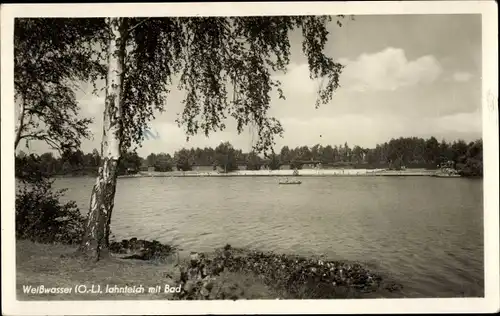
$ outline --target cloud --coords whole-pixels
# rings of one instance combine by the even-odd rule
[[[280,74],[275,76],[275,79],[279,80],[282,84],[282,88],[287,98],[290,95],[299,93],[306,94],[314,94],[318,91],[319,85],[319,81],[310,79],[310,73],[309,68],[307,63],[298,64],[296,63],[292,63],[288,66],[286,74]]]
[[[458,71],[460,72],[455,72],[452,77],[454,81],[462,82],[466,82],[470,80],[474,76],[470,73],[466,72],[462,72]]]
[[[476,110],[478,111],[467,113],[458,113],[435,118],[431,119],[430,120],[437,129],[438,126],[441,130],[449,132],[470,133],[478,133],[482,131],[482,121],[481,110]]]
[[[389,47],[379,52],[371,54],[362,54],[354,60],[343,58],[339,61],[346,66],[340,78],[341,85],[347,89],[354,91],[393,91],[399,88],[434,82],[439,77],[442,72],[442,67],[436,58],[431,55],[422,56],[414,60],[408,60],[403,49]]]

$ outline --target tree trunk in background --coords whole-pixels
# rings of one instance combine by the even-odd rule
[[[103,138],[101,144],[101,153],[102,159],[97,178],[91,194],[89,209],[80,251],[94,262],[109,255],[109,241],[111,214],[113,209],[117,178],[117,168],[120,157],[121,149],[122,114],[122,84],[125,53],[126,32],[126,18],[108,18],[107,23],[110,33],[110,38],[108,44],[108,71],[106,83],[106,94],[103,127]]]

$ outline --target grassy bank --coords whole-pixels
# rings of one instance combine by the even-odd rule
[[[165,285],[175,288],[180,284],[187,287],[189,283],[179,283],[184,266],[189,268],[190,256],[182,252],[160,261],[151,261],[124,259],[125,255],[114,255],[110,258],[99,262],[90,264],[73,255],[75,251],[74,247],[57,244],[40,244],[27,241],[18,241],[16,246],[17,274],[17,295],[19,300],[103,300],[116,298],[125,299],[159,300],[164,299],[180,299],[171,293],[164,293]],[[304,298],[361,298],[400,297],[398,287],[393,283],[365,270],[359,265],[316,261],[304,258],[262,253],[253,251],[235,250],[229,259],[222,257],[219,249],[211,253],[201,254],[206,260],[201,266],[204,271],[209,270],[210,285],[206,299],[281,299]],[[47,288],[71,288],[71,293],[40,294],[24,293],[28,286],[36,287],[41,285]],[[143,286],[145,293],[105,293],[107,287]],[[80,294],[75,292],[76,285],[85,285],[90,293]],[[149,288],[157,288],[161,288],[160,293],[148,292]],[[221,267],[220,272],[211,275],[215,267]],[[95,292],[100,289],[104,293],[91,293],[93,284]],[[373,278],[370,286],[367,280]],[[337,275],[340,267],[340,277]]]
[[[177,265],[178,257],[174,256],[165,262],[158,262],[123,259],[123,256],[115,256],[97,263],[88,263],[79,258],[74,256],[75,251],[74,247],[58,244],[42,244],[25,241],[17,241],[16,248],[16,263],[17,267],[16,288],[18,300],[107,300],[117,298],[127,300],[133,299],[150,300],[173,299],[173,293],[147,293],[149,287],[161,286],[162,291],[166,284],[175,288],[180,273]],[[276,297],[276,294],[257,277],[251,274],[223,272],[213,286],[218,295],[243,299],[259,299]],[[146,289],[146,293],[142,294],[129,293],[123,294],[117,293],[91,293],[81,294],[75,293],[75,285],[85,285],[89,291],[93,285],[96,290],[98,284],[104,292],[106,285],[122,287],[127,286],[137,286],[141,285]],[[36,287],[41,285],[45,287],[71,288],[73,292],[66,294],[40,294],[24,293],[23,286],[29,286]],[[181,262],[186,260],[181,253]]]

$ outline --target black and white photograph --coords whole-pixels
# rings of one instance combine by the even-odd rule
[[[499,311],[498,70],[497,4],[493,1],[367,2],[198,3],[2,5],[2,294],[4,315],[158,314],[212,313],[491,312]]]

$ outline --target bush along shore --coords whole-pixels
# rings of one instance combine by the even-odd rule
[[[178,248],[174,246],[163,244],[155,240],[151,241],[144,240],[140,240],[134,237],[130,239],[125,239],[120,242],[112,241],[109,247],[111,253],[120,254],[125,254],[129,255],[122,258],[125,259],[152,260],[161,261],[167,259],[177,252]]]
[[[396,296],[403,289],[401,285],[385,279],[380,275],[371,271],[359,263],[352,263],[337,261],[332,261],[237,248],[227,245],[210,253],[191,253],[188,260],[177,264],[180,273],[171,280],[181,285],[181,291],[174,294],[173,298],[183,300],[230,299],[238,299],[237,293],[222,291],[216,284],[220,283],[217,279],[223,272],[253,274],[276,292],[276,298],[287,299],[319,299],[342,298],[385,297]],[[178,247],[161,244],[157,241],[150,241],[133,239],[110,243],[111,252],[129,255],[122,258],[127,259],[152,260],[156,261],[172,257],[178,251]]]

